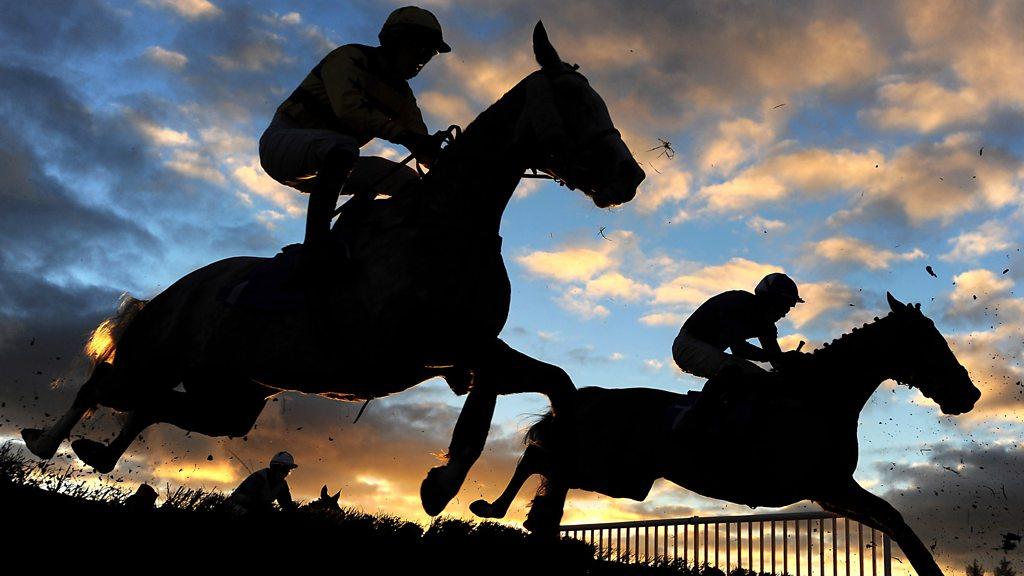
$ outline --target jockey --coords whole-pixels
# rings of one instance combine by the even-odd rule
[[[741,290],[728,291],[712,297],[695,310],[683,324],[672,346],[673,357],[677,365],[684,371],[703,378],[711,378],[726,366],[735,366],[741,373],[756,376],[763,376],[767,372],[750,361],[769,362],[778,369],[787,361],[778,344],[776,324],[798,303],[804,302],[799,296],[796,283],[784,273],[771,273],[764,277],[755,288],[754,294]],[[746,340],[757,337],[762,347],[751,345]],[[733,354],[724,353],[727,347]]]
[[[259,150],[262,168],[275,180],[309,194],[303,253],[306,265],[323,255],[340,189],[347,183],[346,193],[365,195],[380,178],[388,175],[386,189],[395,190],[418,176],[410,167],[397,168],[396,163],[376,157],[359,158],[359,148],[374,138],[381,138],[408,148],[420,164],[429,165],[440,151],[440,140],[429,135],[408,83],[435,54],[451,52],[450,46],[443,41],[440,24],[432,12],[413,6],[408,6],[392,11],[379,33],[380,47],[351,44],[338,47],[326,56],[278,108],[272,121],[260,139]]]
[[[293,469],[297,467],[291,454],[283,451],[276,454],[271,460],[268,467],[257,471],[251,474],[233,491],[228,500],[235,512],[240,514],[251,513],[264,513],[272,510],[272,505],[276,501],[283,511],[294,511],[297,507],[292,499],[288,485],[285,479]]]

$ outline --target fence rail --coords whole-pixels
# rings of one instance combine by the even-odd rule
[[[867,576],[891,576],[891,543],[888,536],[847,518],[827,512],[796,512],[712,517],[698,517],[592,524],[564,525],[560,527],[561,535],[592,543],[599,558],[634,563],[649,563],[681,559],[689,565],[706,565],[722,569],[728,574],[735,568],[799,576]]]

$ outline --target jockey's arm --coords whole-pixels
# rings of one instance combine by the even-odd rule
[[[281,509],[288,512],[296,510],[297,506],[292,499],[288,485],[284,483],[277,497],[277,502]]]
[[[746,341],[740,341],[732,343],[730,347],[733,354],[744,359],[761,362],[769,362],[777,356],[771,352],[771,345],[778,351],[778,344],[774,339],[758,338],[763,347],[756,346]],[[766,346],[766,339],[768,341]]]

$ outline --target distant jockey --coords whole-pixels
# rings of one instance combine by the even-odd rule
[[[231,505],[233,511],[239,514],[256,513],[265,513],[273,510],[273,504],[275,500],[283,511],[294,511],[297,507],[292,499],[288,485],[285,479],[293,469],[297,467],[291,454],[283,451],[276,454],[271,460],[268,468],[261,469],[251,474],[233,491],[228,500]]]

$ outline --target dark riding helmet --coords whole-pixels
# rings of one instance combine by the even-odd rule
[[[763,278],[758,284],[755,289],[755,294],[774,297],[793,305],[804,302],[799,295],[797,285],[790,277],[783,273],[770,273]]]
[[[439,53],[446,53],[451,52],[451,48],[443,39],[441,27],[438,20],[430,11],[414,6],[407,6],[394,10],[388,17],[378,35],[381,45],[386,45],[394,39],[404,39],[433,48]]]

